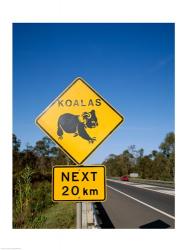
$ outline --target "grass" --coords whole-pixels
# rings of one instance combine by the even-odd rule
[[[41,215],[41,218],[45,218],[43,220],[43,223],[39,225],[39,228],[48,229],[71,229],[76,228],[76,203],[72,202],[59,202],[61,203],[57,203],[53,206],[44,211]]]

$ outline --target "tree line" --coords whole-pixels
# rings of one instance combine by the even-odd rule
[[[165,180],[174,180],[175,166],[175,135],[172,131],[165,136],[164,141],[160,145],[158,151],[154,150],[148,155],[144,155],[144,148],[136,149],[135,145],[130,146],[119,155],[111,154],[108,157],[103,163],[107,168],[107,176],[118,176],[129,175],[132,173],[138,173],[139,177],[144,179]]]
[[[44,137],[36,142],[35,146],[30,146],[32,145],[27,144],[25,149],[21,150],[20,149],[21,145],[21,141],[17,138],[15,134],[13,134],[13,172],[14,174],[18,173],[23,170],[26,166],[29,166],[32,170],[37,171],[38,171],[43,174],[46,174],[51,172],[51,167],[55,165],[63,165],[74,164],[70,158],[65,154],[57,147],[55,145],[52,140],[47,137]]]
[[[159,150],[153,150],[149,155],[144,155],[144,148],[137,149],[135,145],[131,145],[120,154],[119,155],[111,154],[106,159],[102,164],[106,165],[107,169],[107,175],[112,176],[116,176],[129,175],[134,172],[138,173],[141,178],[170,180],[174,178],[175,154],[175,135],[172,131],[165,136],[164,141],[160,143]],[[47,137],[45,137],[40,140],[36,142],[35,147],[27,144],[25,149],[20,150],[21,142],[16,136],[17,135],[13,134],[13,174],[15,175],[19,173],[27,166],[35,172],[38,172],[44,175],[51,173],[51,167],[55,165],[74,165],[75,163],[62,151],[54,144],[52,140]]]

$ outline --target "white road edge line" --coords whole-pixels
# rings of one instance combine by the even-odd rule
[[[175,220],[175,217],[162,211],[163,210],[160,210],[150,205],[135,198],[120,191],[119,190],[108,185],[106,186],[114,190],[115,191],[120,193],[123,194],[123,195],[128,197],[146,206],[162,214],[164,214],[164,215],[169,217],[170,218],[171,218]]]
[[[168,193],[166,192],[171,190],[162,190],[164,191],[156,190],[140,186],[130,185],[126,183],[123,183],[117,180],[107,179],[107,180],[119,183],[125,185],[127,185],[135,187],[142,189],[143,189],[155,192],[162,193],[168,195],[176,196],[175,195],[174,193]],[[158,187],[160,188],[161,188],[163,187]],[[154,187],[153,185],[152,187]],[[157,187],[159,186],[155,186]]]

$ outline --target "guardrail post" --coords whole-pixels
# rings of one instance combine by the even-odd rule
[[[90,228],[94,228],[94,221],[93,208],[91,203],[87,203],[87,227]]]

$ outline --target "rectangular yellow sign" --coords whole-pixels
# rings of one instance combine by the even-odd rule
[[[53,201],[104,201],[106,198],[106,173],[104,165],[96,165],[82,166],[75,165],[77,166],[53,166],[52,183],[52,195]]]

